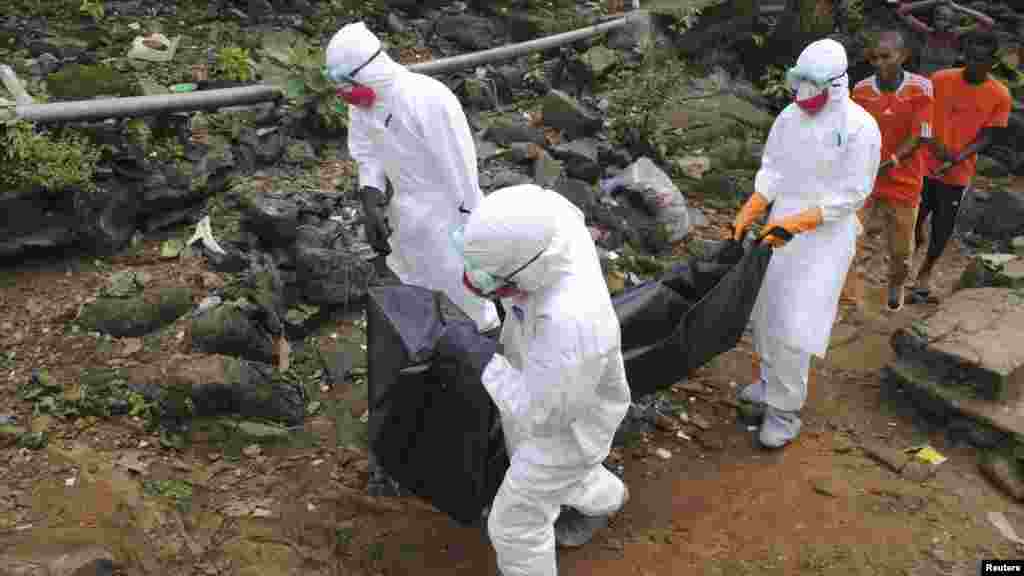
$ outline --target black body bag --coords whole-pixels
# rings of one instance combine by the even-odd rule
[[[478,524],[483,508],[492,502],[509,464],[497,409],[477,377],[469,370],[439,366],[430,362],[445,323],[470,320],[441,293],[414,286],[394,285],[370,288],[367,309],[368,365],[370,409],[369,432],[371,448],[386,472],[403,487],[464,525]],[[621,324],[623,354],[632,395],[635,399],[672,385],[715,356],[734,347],[744,332],[771,255],[771,248],[726,242],[719,251],[677,266],[664,277],[633,288],[612,299]]]

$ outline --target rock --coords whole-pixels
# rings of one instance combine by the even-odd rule
[[[52,561],[48,567],[49,576],[112,576],[115,565],[113,555],[105,549],[91,546],[69,553],[63,554]]]
[[[987,238],[999,240],[1006,240],[1024,233],[1024,184],[1024,180],[1018,178],[1012,188],[991,190],[988,200],[978,209],[977,223],[972,230],[977,233]]]
[[[133,337],[148,334],[170,324],[188,312],[192,306],[192,291],[186,287],[170,287],[146,292],[137,296],[126,298],[102,297],[85,306],[76,323],[87,331],[97,331],[117,337]]]
[[[242,192],[240,199],[241,225],[243,230],[252,234],[266,247],[286,247],[293,244],[297,236],[297,230],[300,224],[300,214],[308,204],[307,198],[285,193],[264,193],[252,191]]]
[[[627,149],[619,148],[608,142],[602,141],[598,143],[598,162],[601,166],[623,168],[629,165],[633,160],[631,155]]]
[[[991,452],[984,455],[979,464],[979,468],[983,474],[999,488],[1016,500],[1024,501],[1024,481],[1021,476],[1020,463],[998,452]]]
[[[700,429],[704,431],[710,430],[713,426],[703,417],[697,413],[693,413],[690,417],[691,422]]]
[[[1016,344],[1024,337],[1024,308],[1019,297],[1013,291],[997,288],[978,288],[958,291],[942,303],[934,313],[906,328],[901,328],[893,334],[891,342],[901,361],[922,370],[927,378],[943,386],[959,390],[984,400],[1001,401],[1016,399],[1021,394],[1017,385],[1010,385],[1024,371],[1024,348]]]
[[[302,383],[293,378],[284,378],[270,365],[225,356],[192,354],[175,356],[161,367],[147,365],[129,368],[124,371],[124,377],[130,387],[152,402],[158,403],[163,414],[169,418],[184,418],[194,416],[215,416],[235,413],[245,418],[274,420],[290,425],[300,424],[305,416],[306,398]]]
[[[584,138],[554,147],[550,152],[554,157],[564,163],[566,172],[569,176],[592,183],[597,183],[602,173],[602,169],[599,163],[598,142],[591,138]]]
[[[65,193],[40,190],[29,190],[25,191],[0,191],[0,256],[13,256],[35,248],[52,248],[71,245],[78,237],[79,216],[77,216],[76,197],[80,194],[69,190]]]
[[[620,65],[622,61],[621,55],[611,49],[601,45],[595,45],[585,52],[581,57],[582,62],[588,67],[593,78],[600,79],[612,71]]]
[[[348,251],[299,245],[296,249],[297,286],[306,301],[314,305],[347,306],[360,302],[366,297],[368,287],[376,277],[375,267],[360,255]]]
[[[541,151],[539,155],[534,161],[534,180],[537,185],[546,188],[551,188],[562,179],[563,169],[563,164],[555,159],[545,151]]]
[[[689,99],[679,106],[667,111],[664,120],[667,125],[681,131],[679,138],[682,145],[694,146],[706,143],[731,134],[739,128],[751,128],[768,131],[775,118],[769,112],[730,92],[722,91],[703,98]]]
[[[588,214],[596,201],[596,188],[592,185],[584,181],[571,178],[563,178],[558,180],[553,187],[554,190],[569,200],[586,214]]]
[[[962,274],[957,289],[965,289],[987,287],[999,287],[1015,289],[1024,288],[1024,258],[1013,254],[980,254],[975,256]]]
[[[910,458],[907,454],[900,450],[877,443],[871,443],[863,447],[866,454],[874,460],[884,465],[897,474],[901,472],[906,465]]]
[[[570,140],[593,135],[600,130],[603,124],[603,119],[595,112],[587,109],[574,98],[560,90],[550,90],[543,99],[543,118],[546,125],[563,131]]]
[[[29,66],[30,74],[34,76],[45,76],[57,71],[61,64],[59,59],[52,54],[47,52],[34,59],[29,62]]]
[[[493,119],[484,131],[482,137],[503,147],[507,147],[515,143],[528,142],[543,146],[547,143],[542,130],[528,125],[524,119],[517,115],[508,114]]]
[[[274,348],[274,337],[260,321],[269,313],[256,304],[245,302],[234,302],[217,306],[193,319],[188,328],[186,340],[192,350],[205,353],[235,356],[259,362],[274,363],[276,359]]]
[[[446,39],[453,41],[463,48],[472,51],[479,51],[494,47],[500,44],[502,31],[499,24],[495,21],[487,18],[466,14],[444,15],[435,22],[435,33]]]
[[[247,14],[250,19],[257,21],[262,20],[273,14],[273,7],[269,1],[270,0],[247,0],[248,5]]]
[[[96,180],[98,190],[90,194],[82,194],[79,206],[79,233],[83,242],[87,247],[100,254],[113,254],[128,246],[136,230],[141,206],[142,188],[140,183],[109,180]]]
[[[500,169],[491,174],[485,172],[480,174],[480,185],[485,194],[498,189],[522,184],[533,183],[532,179],[526,175],[511,169]]]

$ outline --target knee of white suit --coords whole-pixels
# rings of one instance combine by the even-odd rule
[[[803,406],[807,397],[811,354],[791,347],[776,339],[767,339],[767,349],[761,351],[761,377],[765,386],[765,403],[779,410],[790,411],[799,411]]]

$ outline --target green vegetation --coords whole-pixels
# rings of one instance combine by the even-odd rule
[[[90,99],[98,96],[117,97],[129,97],[139,95],[138,86],[131,77],[105,65],[85,65],[73,64],[64,67],[47,77],[46,82],[47,91],[51,97],[60,100],[75,100]]]
[[[256,68],[255,64],[251,58],[249,50],[235,46],[229,46],[221,48],[218,52],[216,68],[218,73],[225,79],[234,81],[247,82],[252,81],[255,77]]]
[[[332,131],[347,128],[347,105],[336,96],[334,84],[327,78],[323,69],[325,59],[323,49],[312,45],[299,35],[287,32],[281,32],[276,34],[269,34],[264,37],[260,70],[265,82],[279,87],[284,93],[290,105],[297,108],[310,107],[314,109],[323,127]]]
[[[156,416],[156,407],[137,393],[129,389],[126,382],[115,370],[89,369],[84,372],[77,385],[66,391],[60,383],[56,382],[43,370],[33,382],[21,389],[20,396],[22,400],[31,401],[37,414],[47,414],[69,420],[86,417],[109,418],[118,406],[126,406],[128,415],[150,421]]]
[[[68,129],[55,133],[36,132],[32,124],[18,121],[0,128],[0,163],[5,167],[0,173],[0,190],[25,190],[37,187],[55,191],[77,188],[88,191],[96,189],[92,177],[101,153],[83,137]]]

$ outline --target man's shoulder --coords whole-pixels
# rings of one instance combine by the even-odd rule
[[[873,137],[880,138],[881,132],[878,121],[870,112],[856,101],[851,101],[847,109],[848,118],[851,122],[848,124],[850,136],[863,135],[867,137]]]
[[[993,96],[999,100],[1012,102],[1012,95],[1008,88],[1002,81],[991,75],[986,83],[988,89],[993,95]]]
[[[934,93],[932,80],[922,75],[914,73],[908,72],[903,83],[902,90],[905,94],[912,96],[922,96],[932,97]]]

